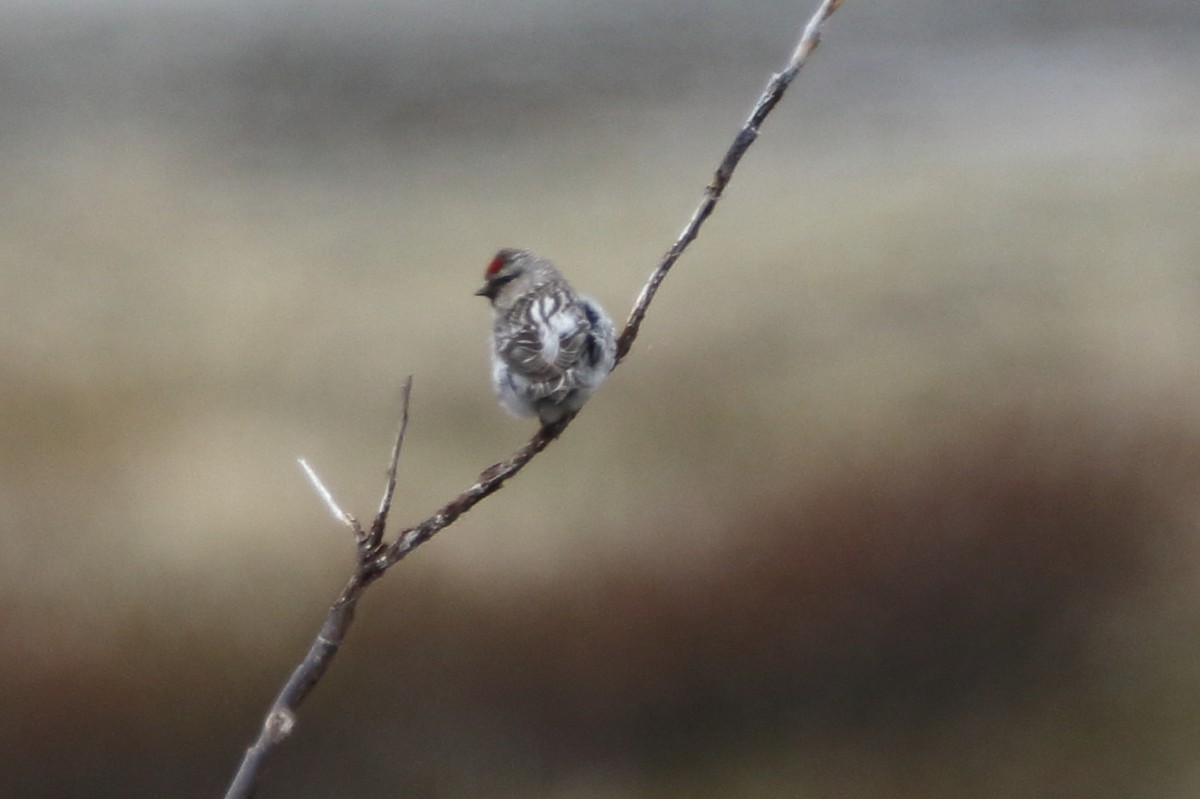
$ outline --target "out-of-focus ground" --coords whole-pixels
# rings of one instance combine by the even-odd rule
[[[369,593],[347,645],[264,776],[260,797],[1196,797],[1200,784],[1200,9],[1193,1],[976,3],[927,0],[905,4],[848,2],[738,173],[719,211],[664,286],[633,353],[567,434],[508,487],[391,573]],[[492,251],[509,244],[545,252],[620,318],[683,222],[769,73],[784,61],[810,8],[792,3],[347,2],[5,3],[0,21],[0,796],[24,797],[212,797],[220,794],[273,693],[306,646],[350,568],[352,545],[308,488],[293,459],[309,457],[349,509],[368,517],[378,494],[404,374],[417,381],[395,519],[419,520],[533,432],[496,409],[486,381],[487,307],[471,294]]]

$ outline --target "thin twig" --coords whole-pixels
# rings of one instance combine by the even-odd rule
[[[475,483],[419,524],[401,531],[394,542],[386,548],[379,560],[379,569],[385,570],[406,556],[415,548],[452,523],[482,500],[500,489],[506,481],[517,473],[534,457],[560,436],[574,417],[569,415],[552,424],[543,427],[524,445],[509,458],[486,469],[481,473]]]
[[[371,527],[370,533],[364,545],[368,550],[374,550],[381,542],[396,487],[396,479],[399,457],[409,421],[409,408],[413,378],[409,374],[404,383],[402,389],[402,414],[397,436],[395,440],[387,473],[387,483],[375,518]]]
[[[266,755],[292,732],[296,722],[296,709],[320,679],[342,643],[353,620],[355,607],[366,588],[396,563],[497,490],[563,433],[575,417],[569,416],[542,428],[509,458],[484,470],[472,485],[419,524],[401,531],[390,544],[382,541],[395,489],[397,464],[407,426],[412,377],[404,384],[402,414],[387,475],[387,482],[377,515],[367,535],[353,517],[343,511],[306,461],[300,461],[312,483],[335,517],[355,531],[359,546],[355,571],[334,603],[302,663],[297,667],[269,709],[257,740],[247,751],[224,799],[244,799],[251,795]],[[618,365],[631,349],[652,300],[669,271],[698,234],[701,227],[713,211],[740,160],[758,137],[760,127],[820,41],[820,28],[843,0],[823,0],[807,23],[786,67],[772,78],[726,152],[693,215],[644,285],[617,342]]]
[[[638,298],[617,343],[616,365],[620,364],[631,348],[653,298],[672,266],[697,236],[701,227],[713,211],[740,160],[759,135],[759,128],[780,100],[788,87],[820,42],[820,29],[823,24],[841,4],[843,0],[824,0],[807,23],[786,68],[773,76],[757,101],[749,117],[735,136],[708,186],[700,203],[676,240],[653,271]]]
[[[336,518],[354,530],[359,545],[354,572],[331,607],[322,626],[301,663],[296,668],[272,703],[256,740],[247,750],[225,795],[225,799],[245,799],[252,795],[262,764],[273,749],[290,735],[295,726],[297,709],[323,675],[339,649],[352,623],[356,606],[366,588],[384,573],[377,561],[379,550],[378,542],[368,548],[369,539],[357,521],[343,510],[312,468],[302,459],[301,464],[317,492]],[[408,421],[412,381],[411,376],[406,379],[402,393],[402,419],[393,445],[388,471],[388,481],[371,534],[378,526],[381,536],[390,509],[395,486],[395,475]]]
[[[297,461],[306,474],[314,488],[334,517],[355,532],[356,539],[360,541],[364,539],[363,531],[356,519],[341,508],[336,501],[331,492],[324,484],[313,468],[309,465],[305,459],[301,458]]]

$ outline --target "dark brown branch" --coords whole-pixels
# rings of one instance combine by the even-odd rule
[[[340,647],[353,621],[356,606],[366,588],[384,573],[377,560],[381,549],[379,542],[385,528],[395,489],[398,462],[408,423],[412,381],[410,375],[403,385],[401,420],[393,446],[387,474],[387,481],[377,514],[367,534],[356,519],[342,509],[317,475],[305,461],[300,462],[318,493],[334,515],[354,532],[359,547],[354,572],[331,607],[323,624],[300,665],[295,669],[271,705],[257,739],[247,750],[224,799],[245,799],[252,795],[262,763],[273,749],[290,735],[295,726],[297,709],[324,674]]]
[[[779,102],[787,88],[820,42],[820,27],[841,4],[843,0],[824,0],[808,22],[794,51],[785,68],[773,76],[756,103],[749,117],[738,132],[724,156],[694,213],[674,243],[654,270],[641,292],[618,340],[616,362],[618,366],[633,345],[650,304],[659,287],[676,261],[697,236],[701,227],[713,211],[739,162],[758,136],[760,126]]]
[[[405,529],[385,551],[378,561],[379,569],[384,570],[402,559],[418,546],[446,527],[485,498],[499,490],[507,480],[516,474],[535,456],[561,435],[573,418],[568,416],[550,425],[542,427],[530,440],[509,458],[484,470],[475,483],[418,525]]]
[[[396,475],[400,453],[409,421],[409,408],[412,386],[412,376],[408,375],[402,389],[402,411],[401,420],[392,451],[387,477],[386,487],[375,519],[371,527],[369,535],[363,544],[363,548],[368,552],[373,552],[381,543],[396,486]]]
[[[296,722],[296,710],[322,676],[340,647],[353,620],[354,610],[364,590],[387,570],[505,484],[561,434],[573,420],[573,415],[542,428],[509,458],[484,470],[472,485],[425,520],[400,532],[390,544],[383,539],[396,483],[396,469],[407,426],[412,380],[407,378],[402,395],[403,411],[378,512],[368,532],[341,508],[310,467],[301,461],[316,489],[336,517],[354,532],[358,546],[358,556],[354,573],[337,598],[302,663],[295,670],[269,709],[257,740],[249,747],[224,799],[244,799],[251,796],[263,761],[273,748],[289,736]],[[654,296],[673,265],[693,241],[719,201],[738,164],[758,136],[760,127],[819,43],[821,26],[841,4],[842,0],[823,0],[808,22],[786,67],[772,78],[726,152],[693,215],[644,285],[617,342],[617,365],[628,355]]]
[[[356,605],[366,587],[383,573],[361,559],[352,576],[331,608],[322,627],[301,663],[293,672],[274,701],[267,714],[257,739],[247,750],[236,774],[225,795],[225,799],[243,799],[252,796],[259,771],[268,754],[292,733],[295,725],[297,709],[323,675],[339,649],[352,623]]]

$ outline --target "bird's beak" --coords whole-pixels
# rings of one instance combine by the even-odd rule
[[[475,296],[481,296],[486,297],[490,300],[495,298],[496,292],[496,286],[490,283],[486,283],[474,292]]]

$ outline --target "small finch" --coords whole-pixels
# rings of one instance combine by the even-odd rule
[[[616,348],[613,324],[602,308],[592,300],[578,294],[550,261],[523,249],[501,249],[486,268],[484,285],[474,293],[489,298],[494,312],[492,339],[492,382],[502,407],[519,416],[538,416],[543,427],[579,410],[614,367]]]

